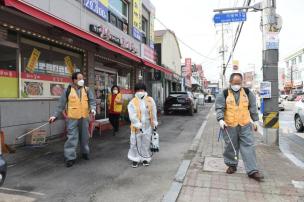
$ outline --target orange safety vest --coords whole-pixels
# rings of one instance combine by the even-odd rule
[[[152,101],[153,98],[148,96],[145,99],[146,104],[149,112],[149,116],[152,129],[154,126],[153,112]],[[135,97],[131,101],[131,105],[132,103],[135,107],[137,115],[137,117],[141,122],[141,116],[140,103],[139,99]],[[131,126],[131,132],[136,134],[137,133],[139,132],[139,129],[135,128],[132,123]]]
[[[81,100],[79,97],[75,89],[72,87],[68,98],[67,111],[67,117],[71,119],[76,119],[87,118],[89,115],[89,106],[87,93],[85,89],[87,87],[82,88],[81,91]]]
[[[235,127],[239,125],[242,126],[249,124],[251,119],[249,109],[248,110],[249,104],[249,100],[247,95],[244,90],[243,87],[240,91],[239,105],[236,104],[235,98],[231,90],[229,89],[228,91],[228,95],[226,99],[226,109],[224,115],[224,120],[228,126],[233,127]]]
[[[121,104],[117,104],[119,103],[114,102],[114,112],[121,113],[122,111],[123,105]],[[111,92],[108,96],[108,109],[110,110],[112,102],[112,96]],[[121,101],[122,99],[122,94],[120,93],[119,92],[116,96],[115,101]]]

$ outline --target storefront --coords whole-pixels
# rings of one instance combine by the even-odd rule
[[[4,0],[4,6],[0,7],[0,83],[3,87],[0,91],[0,128],[5,132],[7,144],[12,144],[16,136],[23,133],[28,129],[42,125],[55,110],[59,96],[63,93],[64,88],[68,86],[71,74],[76,71],[80,71],[84,74],[86,83],[95,93],[97,104],[97,120],[106,120],[108,112],[106,100],[112,86],[119,85],[125,101],[123,109],[123,119],[127,119],[127,104],[133,96],[133,89],[136,82],[143,78],[143,72],[156,70],[171,73],[167,69],[154,64],[141,57],[141,42],[106,21],[102,21],[95,15],[84,9],[76,9],[79,7],[71,7],[70,11],[75,17],[71,19],[64,19],[68,16],[54,17],[63,13],[58,10],[52,10],[42,2],[25,3],[17,0]],[[55,122],[51,127],[47,127],[47,133],[51,136],[56,136],[63,133],[65,123],[62,119]],[[50,1],[55,7],[59,2]],[[72,2],[62,1],[64,5]],[[75,0],[75,4],[81,3]],[[79,16],[87,16],[82,18]]]
[[[1,117],[0,128],[4,131],[7,143],[12,144],[16,136],[22,134],[25,130],[36,127],[47,121],[57,104],[57,100],[71,81],[71,74],[76,71],[80,71],[87,75],[87,55],[85,50],[86,46],[81,46],[77,39],[73,36],[66,33],[59,37],[55,37],[49,33],[47,26],[42,26],[37,23],[33,23],[27,19],[21,18],[17,20],[16,16],[2,10],[1,9],[0,14],[0,82],[1,86],[0,91],[0,109]],[[50,138],[63,132],[64,128],[64,121],[60,120],[56,122],[56,126],[47,128],[47,132]],[[25,26],[30,23],[34,26]]]
[[[94,87],[97,106],[97,111],[96,120],[103,120],[108,119],[108,113],[107,98],[110,92],[111,92],[111,88],[115,85],[119,86],[124,100],[122,116],[120,117],[124,120],[127,120],[127,106],[129,102],[133,96],[133,92],[132,87],[136,83],[132,82],[134,68],[132,65],[115,60],[111,59],[107,57],[95,54],[95,69],[94,67],[95,80]]]

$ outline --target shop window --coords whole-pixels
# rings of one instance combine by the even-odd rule
[[[25,38],[21,38],[21,69],[22,73],[21,78],[22,89],[21,93],[22,97],[46,97],[59,96],[63,93],[64,89],[71,81],[70,77],[73,72],[82,70],[80,68],[82,64],[82,55],[79,53],[57,47],[44,43],[35,41]]]
[[[117,27],[121,30],[123,30],[123,21],[119,19],[117,21]]]
[[[123,30],[122,31],[127,34],[128,34],[128,24],[124,23],[123,24]]]
[[[113,12],[109,11],[109,22],[116,27],[121,30],[125,33],[128,34],[128,25],[126,20],[122,18],[120,18],[116,15]]]
[[[109,0],[110,9],[114,12],[115,12],[116,15],[120,16],[120,17],[125,19],[128,20],[128,3],[122,0]]]
[[[95,71],[95,88],[96,108],[96,113],[97,111],[96,117],[97,121],[99,119],[103,119],[107,118],[107,110],[108,112],[107,103],[107,97],[113,85],[115,85],[117,82],[117,74],[100,71]]]
[[[148,28],[148,23],[147,18],[146,20],[143,16],[142,18],[142,30],[143,34],[142,41],[144,44],[147,44],[147,37],[148,35],[147,36],[148,32],[147,34]]]
[[[114,14],[110,13],[109,18],[110,23],[115,26],[117,26],[117,18]]]
[[[18,96],[18,80],[16,68],[17,64],[16,63],[16,58],[17,52],[15,48],[8,47],[6,46],[0,45],[0,87],[1,85],[0,92],[0,98],[17,98]]]
[[[121,87],[123,89],[130,90],[130,73],[129,73],[125,76],[118,76],[118,80],[117,85]]]

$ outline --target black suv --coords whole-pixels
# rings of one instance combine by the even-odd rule
[[[167,115],[172,112],[175,111],[184,111],[188,112],[189,115],[193,115],[194,112],[197,112],[197,104],[196,99],[191,92],[171,92],[167,98],[166,99],[164,105],[164,113]]]

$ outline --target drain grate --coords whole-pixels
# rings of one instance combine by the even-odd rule
[[[223,158],[213,157],[205,157],[204,165],[203,167],[203,171],[220,172],[226,172],[227,167],[224,162],[224,160]],[[244,164],[242,160],[239,160],[238,168],[237,173],[246,173],[245,170]]]

